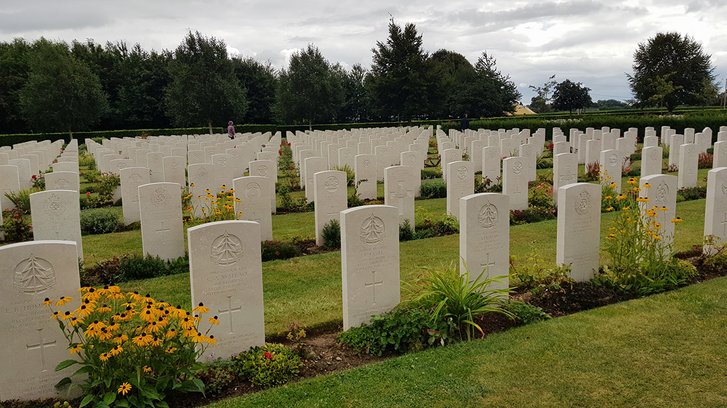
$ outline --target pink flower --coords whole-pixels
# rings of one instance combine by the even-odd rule
[[[87,197],[90,197],[91,193],[87,191],[86,194]]]

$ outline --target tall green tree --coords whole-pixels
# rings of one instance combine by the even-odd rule
[[[43,39],[35,43],[29,57],[30,74],[27,82],[20,93],[20,106],[32,129],[45,131],[54,130],[68,131],[71,136],[74,130],[86,129],[98,121],[108,107],[107,99],[99,79],[88,66],[73,57],[64,43],[53,43]]]
[[[244,121],[248,123],[271,123],[274,121],[273,114],[273,109],[277,85],[277,79],[275,70],[270,63],[264,64],[257,61],[251,58],[233,58],[232,60],[235,74],[242,86],[246,89],[248,102],[248,109],[245,116]]]
[[[429,111],[433,117],[442,118],[472,115],[477,109],[476,104],[478,99],[477,92],[472,89],[475,84],[476,72],[472,65],[462,54],[452,51],[441,49],[431,55],[428,60],[428,74],[431,79],[429,93]]]
[[[633,75],[627,75],[632,92],[639,106],[664,106],[671,112],[679,105],[703,105],[714,99],[717,93],[717,88],[714,82],[715,77],[710,55],[705,52],[700,44],[688,36],[673,32],[657,34],[643,43],[639,43],[634,54]]]
[[[333,68],[341,80],[343,91],[343,102],[341,109],[338,113],[339,120],[349,122],[358,122],[368,120],[370,112],[370,101],[365,84],[365,80],[367,72],[360,64],[354,64],[350,70],[346,70],[337,63]]]
[[[9,133],[22,131],[26,129],[25,119],[24,119],[20,104],[20,93],[28,79],[29,72],[28,61],[28,55],[31,49],[31,45],[22,39],[16,39],[10,43],[0,42],[0,133]]]
[[[507,74],[504,74],[497,68],[496,59],[484,51],[475,64],[476,80],[481,93],[479,102],[476,113],[482,116],[500,116],[505,113],[514,112],[516,104],[521,97],[516,85]]]
[[[553,108],[557,110],[567,110],[572,113],[573,110],[586,108],[593,104],[590,94],[590,88],[584,86],[579,82],[573,82],[568,79],[566,79],[556,85],[553,94]]]
[[[343,90],[340,76],[334,70],[331,65],[323,56],[317,47],[309,44],[306,49],[295,53],[291,56],[289,67],[280,73],[276,105],[276,110],[280,121],[288,123],[328,123],[334,120],[343,103]]]
[[[377,46],[373,50],[373,60],[370,77],[368,83],[373,103],[378,111],[380,117],[387,119],[393,118],[406,119],[427,115],[428,105],[428,85],[429,81],[427,65],[428,54],[422,48],[422,36],[418,34],[415,24],[407,23],[403,28],[395,23],[392,18],[388,26],[389,36],[385,42],[377,42]]]
[[[162,128],[170,126],[170,122],[164,111],[164,91],[170,81],[168,65],[172,57],[171,53],[167,51],[159,53],[155,51],[146,51],[137,44],[127,51],[124,45],[121,55],[120,71],[123,79],[118,85],[115,106],[116,112],[123,124],[123,128]]]
[[[552,109],[551,105],[552,97],[552,92],[557,84],[555,78],[555,74],[552,74],[542,86],[529,85],[529,88],[537,94],[531,98],[531,102],[529,106],[534,112],[541,113],[548,112]]]
[[[165,105],[167,114],[175,125],[184,126],[207,124],[211,134],[213,122],[223,127],[228,120],[241,120],[247,109],[247,102],[245,90],[235,75],[232,62],[228,57],[225,42],[212,37],[205,37],[199,32],[189,32],[175,51],[173,60],[168,64],[171,81],[165,92]]]

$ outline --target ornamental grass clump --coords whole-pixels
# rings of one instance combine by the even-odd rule
[[[632,186],[627,192],[616,197],[622,201],[627,201],[633,204],[621,206],[618,216],[611,227],[609,227],[605,249],[610,256],[610,262],[595,279],[595,283],[610,286],[624,293],[640,296],[672,289],[685,284],[696,272],[693,266],[673,257],[673,249],[666,234],[665,227],[659,219],[659,213],[667,212],[668,208],[651,205],[648,197],[639,197],[638,179],[632,178],[627,183]],[[679,223],[681,219],[677,217],[666,222]],[[646,183],[643,188],[648,189],[650,185]]]
[[[87,374],[86,379],[78,385],[84,391],[80,406],[97,406],[135,407],[139,406],[166,407],[165,396],[173,390],[180,392],[204,392],[204,385],[195,373],[199,367],[196,359],[217,341],[208,331],[202,333],[202,316],[210,311],[200,303],[191,313],[183,309],[138,293],[123,293],[118,286],[107,286],[99,289],[88,287],[81,288],[81,305],[73,310],[63,310],[63,306],[72,301],[70,297],[45,300],[68,342],[69,353],[77,357],[61,362],[56,368],[56,372],[77,365],[82,366],[57,385],[62,388],[75,386],[70,377],[80,374]],[[209,328],[219,322],[215,316],[207,319]]]

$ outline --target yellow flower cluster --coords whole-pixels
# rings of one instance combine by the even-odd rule
[[[236,213],[234,204],[242,201],[234,196],[235,190],[223,184],[220,187],[219,191],[215,193],[209,189],[205,189],[204,194],[196,196],[200,201],[204,200],[199,209],[202,215],[202,220],[207,222],[227,220],[233,220],[239,218],[241,212]],[[190,205],[186,209],[190,214],[191,219],[195,219],[195,207]],[[191,194],[187,197],[191,198]]]
[[[69,351],[74,354],[81,354],[84,359],[98,359],[103,365],[121,355],[131,354],[130,358],[144,355],[147,348],[156,348],[171,355],[184,347],[191,347],[195,343],[202,346],[215,344],[216,338],[208,332],[202,334],[199,329],[200,316],[210,311],[202,304],[193,309],[194,315],[183,309],[162,301],[157,301],[148,295],[143,296],[136,292],[123,293],[118,286],[106,286],[102,288],[85,287],[80,289],[80,304],[76,309],[67,311],[53,310],[53,305],[62,306],[71,302],[72,298],[64,296],[55,301],[47,297],[43,302],[51,309],[52,317],[59,321],[69,343]],[[146,365],[145,373],[152,373],[152,368]],[[209,321],[217,320],[216,316]]]

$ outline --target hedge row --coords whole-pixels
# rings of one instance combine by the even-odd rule
[[[209,127],[193,127],[189,128],[142,129],[99,131],[81,131],[73,133],[73,138],[81,140],[88,138],[134,137],[142,135],[153,136],[191,134],[209,134]],[[373,122],[326,124],[315,124],[310,127],[315,130],[335,130],[370,127],[422,126],[427,125],[436,125],[442,122],[438,120],[420,120],[408,122]],[[35,140],[39,141],[46,140],[54,141],[62,139],[68,141],[70,136],[67,132],[59,133],[0,134],[0,147]],[[235,125],[238,133],[270,132],[274,133],[278,131],[284,133],[288,131],[304,131],[309,129],[309,125],[246,124]],[[221,127],[212,127],[213,133],[226,133],[226,129]]]

